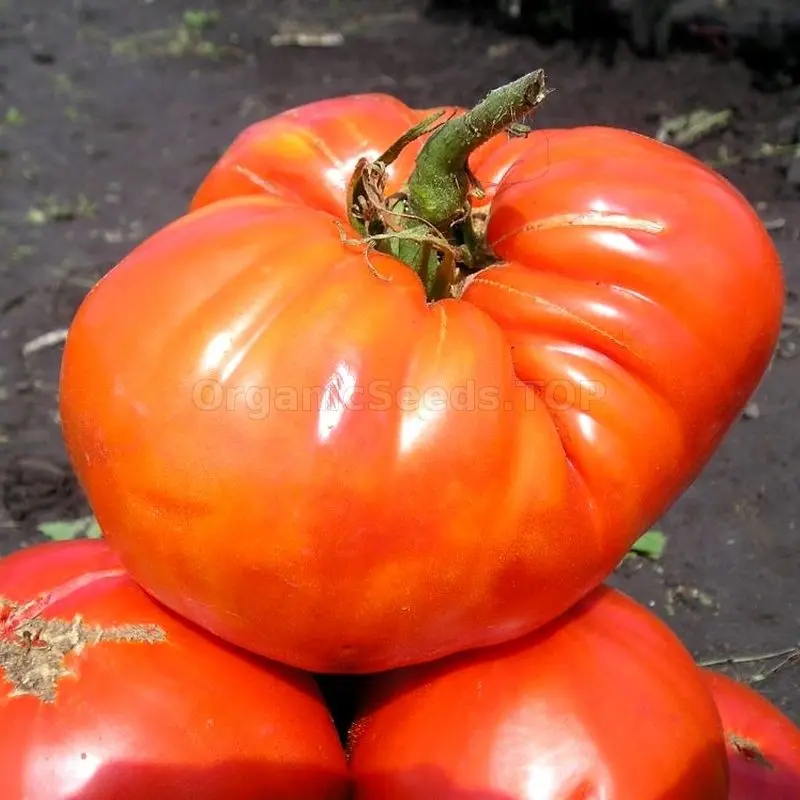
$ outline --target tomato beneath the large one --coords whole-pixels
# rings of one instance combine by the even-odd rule
[[[720,673],[702,670],[720,713],[727,740],[730,769],[730,800],[798,800],[800,796],[800,729],[760,693]]]
[[[344,800],[349,797],[349,779],[344,751],[315,683],[309,676],[239,651],[184,622],[153,601],[124,571],[105,543],[85,540],[37,545],[0,560],[0,794],[4,800],[217,800],[235,798],[282,800]]]
[[[188,213],[138,246],[89,293],[72,322],[63,357],[59,404],[68,452],[105,535],[135,579],[168,606],[234,644],[315,672],[372,672],[513,639],[553,619],[606,578],[636,539],[696,477],[752,395],[769,363],[780,329],[784,292],[777,252],[753,208],[721,176],[678,150],[631,132],[595,127],[493,135],[470,153],[471,173],[441,153],[441,144],[477,130],[459,110],[443,127],[409,142],[386,168],[380,154],[426,115],[382,94],[322,100],[261,122],[244,131],[206,177]]]
[[[602,586],[548,627],[518,641],[368,678],[363,707],[350,734],[350,766],[355,787],[353,800],[465,800],[471,798],[490,800],[728,800],[728,777],[723,729],[712,698],[690,655],[673,633],[652,613],[617,591]]]

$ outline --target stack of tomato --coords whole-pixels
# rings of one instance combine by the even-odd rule
[[[519,123],[546,98],[543,75],[538,71],[493,92],[473,109],[413,110],[388,95],[362,95],[326,100],[281,113],[243,131],[202,182],[186,214],[140,244],[90,291],[73,321],[64,353],[60,395],[64,441],[105,539],[36,546],[0,561],[0,655],[4,674],[2,779],[4,800],[267,798],[274,800],[589,800],[707,800],[800,797],[800,732],[754,691],[699,669],[683,645],[652,613],[603,583],[631,546],[697,476],[757,388],[778,339],[785,291],[778,256],[755,211],[724,179],[685,153],[631,132],[600,127],[532,131]],[[352,720],[334,719],[316,681],[344,675],[356,705]]]

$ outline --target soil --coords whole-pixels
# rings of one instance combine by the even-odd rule
[[[41,522],[77,518],[90,512],[67,462],[60,437],[56,398],[62,332],[89,286],[140,240],[184,211],[194,187],[235,134],[247,124],[285,108],[324,97],[355,92],[390,92],[413,105],[472,104],[490,89],[536,67],[544,68],[555,91],[535,120],[538,126],[617,125],[654,135],[664,119],[699,110],[732,112],[727,128],[709,132],[688,150],[716,164],[763,214],[782,254],[789,288],[787,314],[800,317],[800,191],[787,180],[790,148],[800,130],[800,90],[796,87],[763,94],[744,65],[709,54],[673,52],[665,61],[639,59],[622,43],[611,67],[592,55],[585,59],[569,41],[548,46],[452,15],[430,19],[423,0],[253,1],[225,0],[192,8],[187,0],[81,0],[55,4],[50,0],[0,0],[0,554],[42,540]],[[788,334],[751,407],[700,477],[659,523],[668,543],[661,560],[631,559],[610,579],[663,617],[699,659],[757,655],[798,646],[800,632],[800,360],[791,360],[800,331]],[[755,686],[800,723],[800,665],[787,665]],[[736,677],[760,677],[780,658],[728,666]],[[284,46],[296,32],[316,33],[318,46]]]

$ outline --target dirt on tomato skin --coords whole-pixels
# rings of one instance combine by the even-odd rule
[[[611,69],[593,57],[585,61],[569,41],[550,47],[458,18],[429,19],[424,0],[222,0],[211,2],[87,0],[55,4],[50,0],[0,1],[0,554],[41,540],[40,522],[81,517],[90,511],[70,469],[60,437],[56,398],[63,332],[91,284],[141,240],[183,212],[197,184],[238,131],[250,123],[291,106],[339,94],[387,91],[418,107],[474,103],[490,89],[541,66],[555,91],[532,121],[534,127],[609,123],[652,135],[672,129],[687,134],[690,152],[715,164],[759,210],[781,253],[787,277],[787,320],[800,318],[800,191],[787,180],[791,149],[800,134],[800,87],[767,94],[757,91],[745,66],[709,55],[674,53],[664,62],[636,59],[623,43]],[[696,482],[658,524],[668,537],[661,561],[628,560],[610,580],[665,619],[698,659],[777,653],[800,643],[800,360],[794,358],[800,331],[788,324],[781,350],[747,412]],[[800,723],[800,666],[788,664],[754,686]],[[739,678],[767,676],[780,657],[733,665],[727,670]]]
[[[164,643],[167,639],[165,631],[160,626],[129,624],[105,628],[98,625],[86,625],[78,615],[70,620],[40,616],[38,601],[20,605],[0,596],[0,674],[9,687],[8,698],[30,695],[45,703],[55,703],[59,681],[71,673],[64,660],[71,653],[78,655],[85,649],[104,643],[149,644]]]

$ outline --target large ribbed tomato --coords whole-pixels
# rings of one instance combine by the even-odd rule
[[[703,673],[720,713],[726,736],[730,768],[730,800],[798,800],[800,796],[800,729],[796,726],[760,693],[720,673],[704,669]]]
[[[208,636],[157,604],[128,576],[105,543],[85,540],[38,545],[0,560],[0,796],[5,800],[215,800],[230,798],[282,800],[344,800],[350,795],[345,755],[319,691],[311,677],[285,667],[260,660]]]
[[[453,288],[460,296],[429,302],[423,281],[403,260],[374,250],[342,240],[361,236],[347,221],[348,180],[361,156],[373,159],[425,115],[386,95],[363,95],[320,101],[260,122],[243,132],[202,183],[190,212],[138,246],[91,291],[74,318],[64,353],[60,403],[66,446],[105,535],[135,579],[167,605],[230,641],[284,662],[321,672],[382,670],[520,636],[555,617],[606,577],[634,541],[697,475],[755,390],[777,341],[784,294],[777,252],[753,209],[721,176],[674,148],[623,130],[587,128],[496,135],[472,153],[470,165],[486,190],[469,219],[481,230],[479,212],[489,210],[485,249],[492,263]],[[413,141],[386,171],[382,198],[403,188],[423,142],[435,142],[439,133]]]
[[[673,633],[649,611],[617,591],[602,586],[560,618],[534,634],[511,643],[460,654],[438,661],[368,678],[362,706],[350,733],[350,766],[355,788],[353,800],[602,800],[728,800],[728,776],[723,728],[711,695],[691,657]]]

